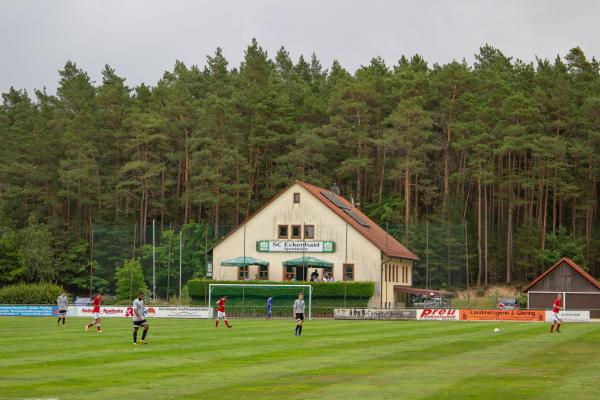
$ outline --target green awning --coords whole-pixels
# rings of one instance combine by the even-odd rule
[[[245,257],[241,256],[233,259],[225,260],[221,262],[221,266],[241,267],[245,267],[251,265],[268,266],[269,262],[251,257]]]
[[[314,267],[329,268],[333,268],[333,263],[323,260],[310,256],[306,257],[300,257],[295,259],[284,261],[283,264],[285,266],[295,266],[293,267],[301,266]]]

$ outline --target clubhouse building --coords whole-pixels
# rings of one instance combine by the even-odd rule
[[[376,291],[368,306],[378,307],[394,307],[404,302],[411,288],[413,263],[419,258],[340,195],[338,188],[325,189],[300,181],[295,181],[260,208],[243,223],[217,243],[212,249],[212,277],[216,280],[308,281],[313,280],[344,281],[375,281]]]

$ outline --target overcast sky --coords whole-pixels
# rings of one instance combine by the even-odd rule
[[[529,61],[537,56],[553,58],[558,54],[564,55],[571,47],[580,46],[589,58],[600,55],[600,2],[592,0],[437,0],[395,0],[300,0],[296,1],[274,0],[163,0],[93,0],[0,0],[0,91],[4,92],[11,86],[29,90],[45,87],[54,94],[58,81],[58,72],[68,59],[74,61],[98,83],[103,65],[110,64],[132,87],[142,82],[153,85],[178,59],[188,64],[204,65],[207,56],[220,46],[232,66],[238,66],[251,39],[255,37],[271,56],[283,45],[295,58],[315,52],[326,68],[335,59],[352,72],[375,56],[381,55],[389,65],[395,64],[401,55],[422,54],[429,63],[465,58],[470,62],[481,45],[488,43],[499,48],[507,55]]]

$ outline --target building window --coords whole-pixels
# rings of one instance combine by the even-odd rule
[[[286,225],[279,225],[278,228],[278,239],[288,239],[288,226]]]
[[[238,280],[247,280],[249,277],[249,267],[247,266],[243,266],[245,267],[239,267],[238,270]]]
[[[269,278],[269,270],[268,266],[259,266],[259,279],[262,280],[268,280]]]
[[[293,196],[293,203],[295,204],[299,204],[300,202],[300,193],[294,193]]]
[[[288,266],[284,266],[283,269],[283,279],[286,281],[294,281],[296,280],[295,275],[295,267]]]
[[[346,281],[353,281],[354,279],[354,264],[343,264],[343,280]]]
[[[291,238],[294,239],[300,239],[301,237],[301,225],[292,225],[291,230]]]
[[[315,235],[314,234],[314,225],[305,225],[304,228],[304,238],[307,239],[314,239]]]

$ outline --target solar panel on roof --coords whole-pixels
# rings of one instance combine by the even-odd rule
[[[323,191],[319,192],[325,197],[332,203],[337,206],[337,207],[345,210],[349,210],[351,208],[350,207],[343,203],[336,195],[331,192]]]
[[[363,226],[365,227],[369,227],[371,226],[353,211],[349,209],[344,209],[343,211],[358,223]]]

